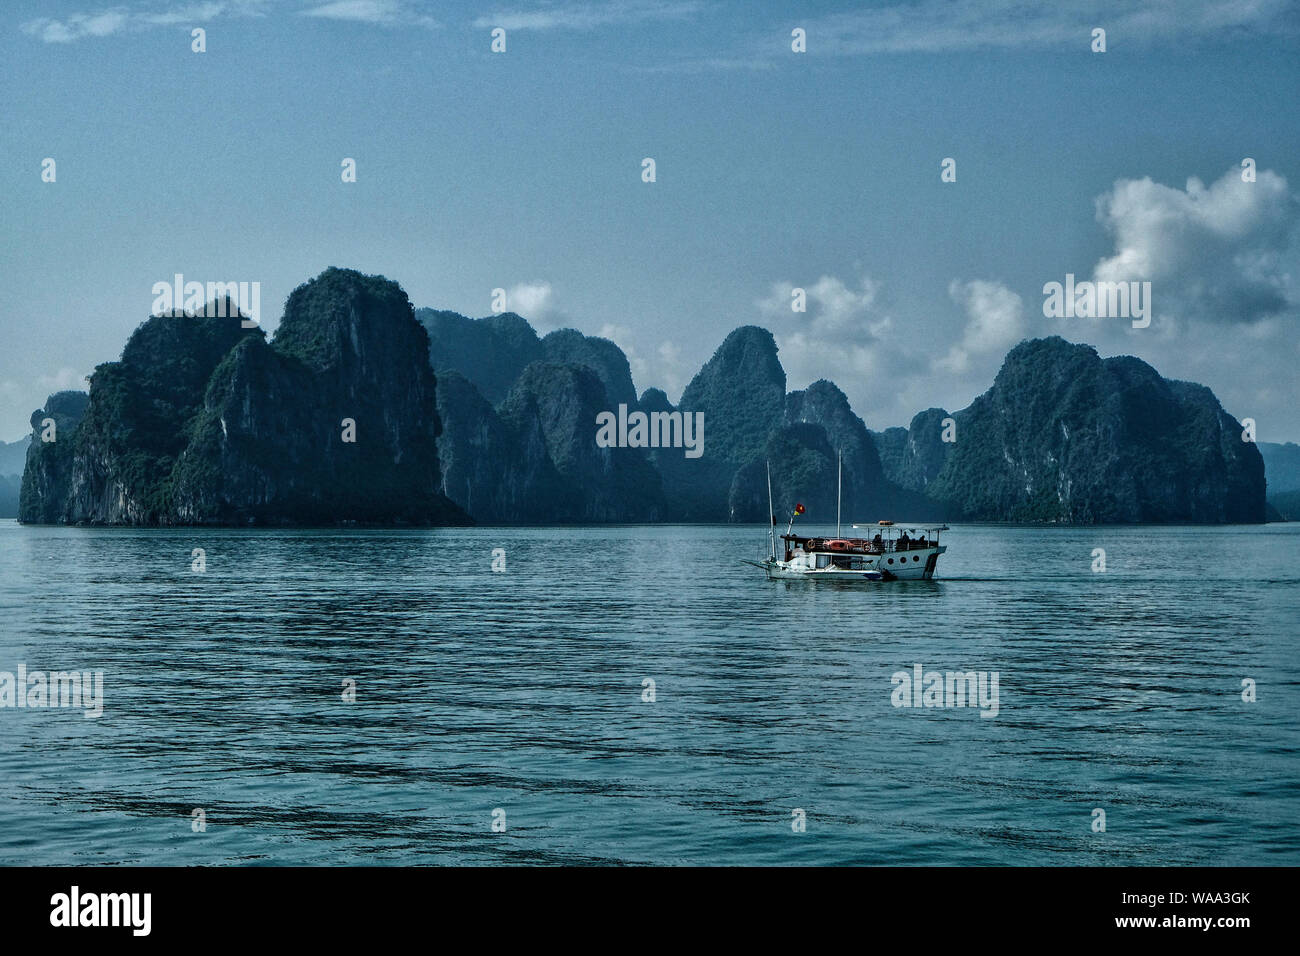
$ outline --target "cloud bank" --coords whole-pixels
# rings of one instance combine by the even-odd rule
[[[1285,178],[1269,170],[1258,171],[1256,182],[1243,182],[1241,170],[1230,170],[1208,188],[1197,178],[1189,179],[1184,190],[1164,186],[1148,178],[1119,181],[1096,201],[1097,220],[1114,239],[1114,252],[1095,264],[1094,279],[1108,281],[1152,281],[1156,320],[1176,323],[1196,321],[1226,324],[1253,323],[1297,310],[1296,278],[1300,262],[1297,250],[1298,206]]]

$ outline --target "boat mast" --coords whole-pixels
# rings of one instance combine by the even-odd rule
[[[770,475],[770,459],[767,463],[767,482],[769,501],[769,507],[770,527],[769,531],[770,551],[771,559],[775,560],[776,556],[775,541],[775,517],[773,509]]]
[[[839,537],[841,533],[841,512],[842,490],[842,448],[838,453],[838,457],[837,462],[838,466],[837,481],[837,529],[836,536]]]

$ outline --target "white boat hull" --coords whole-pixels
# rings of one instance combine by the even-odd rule
[[[939,555],[946,551],[945,545],[928,548],[879,554],[845,554],[856,566],[852,568],[843,568],[832,565],[824,568],[808,567],[801,555],[789,562],[768,560],[763,565],[769,578],[865,582],[889,580],[928,580],[933,577]]]

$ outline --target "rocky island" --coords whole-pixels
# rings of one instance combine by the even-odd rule
[[[837,457],[843,455],[845,518],[1075,523],[1258,522],[1266,519],[1264,460],[1207,387],[1164,379],[1150,365],[1128,356],[1102,359],[1093,348],[1056,337],[1025,341],[1011,350],[990,389],[961,411],[927,408],[906,427],[871,431],[836,384],[823,380],[789,393],[773,334],[755,325],[732,330],[673,405],[661,389],[636,392],[627,358],[615,343],[566,328],[540,337],[525,319],[510,312],[481,319],[413,306],[398,284],[385,278],[332,268],[292,292],[273,342],[237,316],[153,315],[129,338],[119,361],[97,366],[87,393],[57,392],[34,415],[18,510],[23,522],[146,525],[275,524],[504,524],[767,521],[767,462],[779,510],[800,499],[819,520],[834,515]],[[622,409],[668,421],[677,412],[703,416],[708,438],[697,458],[670,447],[608,447],[596,441],[598,417]]]

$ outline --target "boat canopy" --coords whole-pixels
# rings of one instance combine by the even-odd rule
[[[851,528],[865,530],[923,530],[929,532],[938,532],[950,530],[948,525],[942,523],[938,524],[915,523],[892,521],[881,521],[874,523],[852,524]]]
[[[888,526],[878,529],[873,538],[848,538],[825,536],[806,536],[787,533],[780,536],[788,549],[798,548],[807,553],[856,554],[880,554],[919,550],[937,549],[939,532],[946,529],[946,524],[927,527]],[[788,551],[786,561],[791,560]]]

